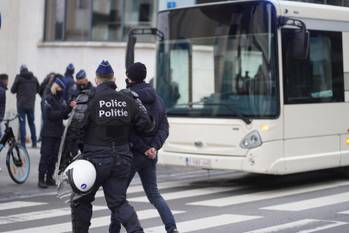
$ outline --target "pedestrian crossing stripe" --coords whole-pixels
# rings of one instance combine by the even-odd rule
[[[64,216],[70,215],[71,211],[70,207],[66,207],[64,208],[53,209],[47,210],[43,210],[25,213],[20,214],[16,214],[8,216],[1,216],[0,219],[0,225],[17,223],[22,222],[32,221],[45,219]],[[93,210],[96,211],[109,209],[105,206],[93,206]]]
[[[299,227],[310,224],[316,222],[315,220],[309,219],[303,219],[305,220],[301,220],[293,222],[282,224],[264,228],[246,232],[244,233],[265,233],[280,232],[284,230],[293,229],[299,228]]]
[[[30,232],[41,233],[60,233],[71,232],[72,228],[72,226],[71,222],[64,222],[66,223],[62,223],[50,225],[29,228],[14,230],[3,232],[4,233],[26,233]],[[110,215],[101,217],[93,218],[92,217],[90,229],[109,226],[110,222]],[[157,210],[153,209],[147,209],[149,210],[137,211],[138,219],[143,220],[160,217],[159,216]],[[185,213],[185,211],[177,211],[175,210],[171,212],[175,215]]]
[[[190,183],[186,183],[175,181],[171,182],[166,182],[160,183],[159,182],[158,187],[160,190],[173,188],[182,187],[184,188],[190,186]],[[24,198],[42,197],[49,196],[54,196],[58,195],[56,191],[52,192],[46,192],[31,194],[15,196],[17,198],[23,199]],[[133,185],[128,188],[127,193],[127,194],[131,194],[140,192],[144,192],[143,187],[142,185]],[[104,197],[104,194],[102,188],[96,193],[96,194],[95,198]],[[1,202],[4,202],[15,199],[12,197],[8,197],[4,198],[0,198]],[[0,203],[0,204],[1,207],[1,203]]]
[[[158,186],[159,190],[172,188],[181,187],[186,187],[190,185],[182,182],[164,182],[166,183],[162,183],[158,184]],[[137,185],[135,186],[130,186],[127,190],[127,194],[131,194],[140,192],[144,192],[143,187],[142,185]],[[102,189],[100,189],[96,194],[95,196],[96,198],[103,197],[104,197],[104,194]]]
[[[0,211],[12,209],[22,208],[27,207],[32,207],[41,205],[45,205],[47,203],[33,202],[15,201],[11,202],[3,203],[0,203]]]
[[[280,205],[276,205],[262,208],[261,209],[269,210],[288,211],[300,211],[327,206],[346,202],[349,202],[349,192],[345,192],[345,193],[336,194],[323,197],[309,199],[305,200],[286,203]]]
[[[233,205],[258,201],[269,199],[277,198],[294,195],[300,194],[327,189],[335,188],[347,185],[349,184],[349,182],[327,182],[329,183],[318,185],[309,185],[302,188],[298,187],[286,188],[287,189],[278,190],[264,191],[239,195],[232,195],[228,197],[218,198],[200,201],[187,203],[187,205],[203,206],[216,207],[223,207]]]
[[[349,214],[349,210],[345,211],[339,212],[339,214]]]
[[[166,200],[172,200],[184,198],[195,197],[199,196],[212,194],[234,190],[234,188],[227,188],[221,187],[219,188],[215,187],[211,187],[209,188],[205,188],[191,189],[182,191],[172,192],[162,194],[162,197]],[[129,198],[128,201],[133,202],[149,202],[147,198],[148,197],[143,196],[141,197]]]
[[[181,222],[176,223],[178,229],[181,233],[198,231],[200,230],[204,230],[216,227],[218,227],[241,222],[253,220],[258,219],[263,217],[259,216],[252,216],[240,215],[226,214],[222,214],[224,215],[220,215],[211,217],[200,218],[198,219]],[[157,227],[144,229],[146,233],[162,233],[164,232],[164,228],[160,226]]]
[[[331,224],[327,225],[314,228],[313,229],[303,230],[297,233],[310,233],[317,232],[333,228],[345,225],[347,225],[349,224],[345,222],[333,221]]]
[[[312,219],[302,219],[304,220],[300,220],[283,224],[273,226],[260,229],[258,229],[246,232],[244,233],[269,233],[284,232],[288,230],[292,230],[297,229],[297,233],[310,233],[332,228],[348,224],[348,223],[345,222],[331,221]],[[309,227],[311,227],[310,225],[318,224],[322,224],[325,223],[326,225],[313,228],[313,226],[310,230]],[[307,229],[299,230],[304,227],[309,229]]]

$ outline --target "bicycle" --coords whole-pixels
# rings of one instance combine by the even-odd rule
[[[6,163],[7,168],[10,176],[13,181],[18,184],[22,184],[28,179],[30,171],[30,158],[28,153],[25,147],[24,147],[16,141],[12,128],[9,125],[10,122],[18,118],[18,114],[14,117],[9,119],[2,120],[5,122],[5,131],[3,136],[0,141],[0,153],[8,143],[9,147],[7,152]]]

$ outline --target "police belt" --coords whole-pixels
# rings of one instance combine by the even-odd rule
[[[93,138],[90,139],[89,141],[89,137],[84,143],[84,147],[86,146],[89,148],[93,149],[94,146],[97,149],[103,149],[107,150],[108,149],[112,150],[113,146],[118,146],[129,145],[129,143],[128,139],[118,140],[119,139],[114,140],[111,142],[104,142],[96,140],[93,140]]]
[[[114,144],[114,146],[118,146],[125,145],[129,143],[128,129],[126,127],[100,126],[98,127],[91,127],[87,132],[85,140],[84,139],[85,144],[99,146],[103,146],[111,148]]]
[[[102,146],[86,144],[84,146],[84,156],[91,157],[110,157],[110,155],[115,153],[115,149],[112,145],[108,146]],[[129,147],[128,143],[124,145],[118,146],[114,146],[117,147]]]

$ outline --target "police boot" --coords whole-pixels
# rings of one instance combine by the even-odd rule
[[[46,185],[49,186],[56,186],[56,181],[50,176],[48,176],[46,180]]]
[[[45,184],[44,175],[39,174],[39,178],[38,185],[39,188],[47,188],[48,187],[46,183]]]
[[[171,233],[178,233],[180,232],[176,229],[175,229],[170,232]]]

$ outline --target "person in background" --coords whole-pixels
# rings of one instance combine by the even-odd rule
[[[2,136],[2,131],[1,122],[3,121],[5,113],[6,107],[6,92],[8,84],[8,75],[6,74],[0,74],[0,139]]]
[[[38,142],[41,141],[41,133],[43,125],[44,119],[44,107],[43,109],[44,104],[44,100],[47,95],[48,94],[50,93],[50,89],[56,77],[55,73],[54,72],[50,72],[52,73],[49,73],[40,85],[39,92],[39,94],[41,98],[41,105],[40,103],[41,111],[41,121],[40,134]]]
[[[171,233],[178,233],[174,217],[168,205],[159,192],[157,184],[156,170],[157,156],[157,152],[163,145],[169,134],[169,126],[163,101],[156,93],[152,85],[145,83],[147,71],[144,64],[138,62],[128,67],[126,74],[128,78],[125,80],[128,88],[132,91],[138,94],[140,99],[146,108],[148,113],[153,119],[156,124],[154,128],[151,132],[145,133],[133,132],[130,137],[132,152],[134,156],[134,166],[130,173],[128,184],[130,184],[136,172],[139,174],[143,188],[150,202],[157,210],[165,226],[166,232]],[[110,233],[119,233],[121,228],[120,224],[113,213],[111,218]]]
[[[41,154],[39,166],[39,177],[38,186],[41,188],[47,188],[47,186],[54,186],[56,183],[53,176],[58,155],[61,137],[63,133],[64,129],[63,120],[68,118],[71,109],[63,97],[65,86],[64,82],[62,80],[63,76],[56,74],[55,79],[51,87],[50,91],[45,98],[43,107],[44,109],[44,125],[42,131],[42,144],[40,152]]]
[[[95,88],[92,84],[87,78],[86,73],[84,70],[79,70],[79,71],[76,75],[76,90],[74,96],[76,97],[80,94],[85,91],[92,91],[92,94],[95,90]]]
[[[50,89],[54,81],[56,76],[54,72],[50,72],[43,81],[40,85],[39,91],[39,95],[40,95],[43,100],[49,92],[50,94]]]
[[[76,88],[75,85],[74,78],[75,68],[73,64],[71,62],[66,68],[66,69],[63,80],[62,81],[64,82],[65,86],[64,95],[63,95],[66,102],[69,103],[73,98],[74,93]]]
[[[37,79],[33,74],[33,73],[29,71],[26,65],[22,65],[20,68],[20,73],[16,77],[14,82],[11,88],[11,93],[16,94],[17,100],[17,110],[19,115],[20,135],[21,140],[21,144],[25,147],[26,141],[26,123],[25,118],[27,117],[28,122],[31,134],[32,146],[34,148],[38,147],[37,146],[36,130],[34,122],[35,118],[34,117],[34,109],[35,105],[36,95],[39,91],[39,83]]]

